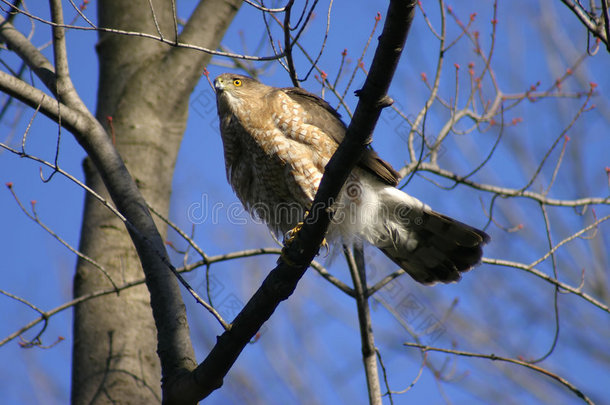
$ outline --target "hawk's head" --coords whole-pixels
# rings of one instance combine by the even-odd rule
[[[257,99],[267,93],[267,86],[249,77],[231,73],[223,73],[214,80],[214,89],[216,89],[216,98],[219,110],[223,109],[235,113],[237,109],[243,106],[244,102],[255,103]]]
[[[247,76],[244,76],[232,73],[223,73],[214,80],[214,87],[217,97],[228,95],[238,98],[246,96],[252,96],[257,91],[259,91],[267,86]]]

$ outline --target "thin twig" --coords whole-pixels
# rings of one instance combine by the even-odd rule
[[[152,0],[148,0],[149,6],[150,11],[151,11],[153,23],[154,23],[156,30],[158,34],[161,39],[165,39],[162,33],[159,25],[154,7],[152,3]]]
[[[155,214],[159,218],[168,225],[182,237],[202,258],[205,264],[209,262],[209,257],[205,253],[194,240],[190,237],[179,227],[173,222],[156,210],[151,204],[147,204],[147,205],[151,212]]]
[[[560,242],[556,245],[551,248],[547,253],[537,260],[531,263],[529,267],[533,268],[551,256],[563,245],[577,238],[588,231],[596,228],[600,224],[610,219],[610,215],[598,219],[591,224],[577,232],[567,237]]]
[[[415,136],[420,124],[429,110],[437,96],[440,85],[441,74],[444,62],[446,31],[446,21],[444,1],[443,0],[439,0],[439,4],[441,23],[441,33],[439,39],[439,48],[435,76],[433,84],[431,88],[430,94],[424,105],[412,123],[410,132],[409,132],[407,144],[410,160],[412,164],[417,161],[419,164],[419,160],[416,157],[414,143]],[[425,139],[422,132],[422,144]],[[400,174],[404,177],[404,174]]]
[[[27,210],[18,197],[15,191],[12,183],[7,184],[8,188],[19,207],[25,215],[41,227],[54,238],[76,255],[96,268],[101,271],[118,293],[118,287],[108,272],[103,266],[93,259],[79,251],[73,247],[56,233],[42,222],[38,216],[35,209],[35,201],[32,202],[32,214]]]
[[[484,354],[461,351],[450,349],[446,349],[413,343],[407,342],[402,345],[409,347],[413,347],[421,349],[423,352],[432,351],[456,355],[461,356],[488,359],[494,361],[501,361],[519,365],[545,375],[557,381],[569,389],[588,404],[593,405],[595,404],[581,391],[571,383],[565,379],[547,370],[524,361],[515,359],[497,356],[494,354]]]
[[[542,194],[530,191],[497,186],[489,184],[475,182],[460,175],[427,162],[422,162],[418,165],[420,170],[429,172],[481,191],[491,192],[504,197],[521,197],[528,198],[546,205],[568,207],[575,207],[593,205],[610,205],[610,197],[603,198],[599,197],[582,198],[574,200],[566,200],[549,198]],[[409,172],[418,162],[414,162],[401,169],[400,173]]]
[[[552,342],[547,352],[537,359],[530,361],[533,364],[541,362],[550,356],[554,351],[558,342],[560,331],[560,324],[558,303],[559,287],[555,284],[553,295],[555,328]],[[541,209],[545,225],[545,230],[549,249],[553,248],[552,234],[547,211],[544,204],[540,204],[540,209]],[[551,256],[554,279],[559,279],[557,269],[557,261],[556,256],[553,252]]]
[[[280,13],[285,11],[287,7],[277,8],[267,8],[252,1],[248,0],[241,0],[243,1],[257,9],[267,13]]]
[[[388,378],[387,371],[380,352],[376,347],[375,349],[376,355],[380,365],[382,372],[384,383],[386,389],[386,393],[383,395],[385,396],[387,395],[391,405],[395,404],[394,403],[392,395],[393,393],[390,388]]]
[[[564,290],[580,297],[597,307],[610,314],[610,307],[586,293],[582,292],[580,288],[575,288],[552,277],[537,269],[525,264],[506,260],[489,258],[482,258],[482,263],[506,267],[510,267],[523,270],[540,278],[548,282],[553,285],[557,286]]]
[[[276,55],[262,56],[244,55],[219,51],[191,44],[176,41],[163,38],[157,35],[147,33],[95,26],[93,27],[86,27],[68,24],[59,24],[49,21],[23,10],[16,8],[15,10],[32,19],[51,26],[61,28],[88,31],[95,31],[145,38],[155,40],[175,47],[195,50],[218,56],[248,60],[259,61],[276,60],[285,56],[283,52]],[[12,7],[7,0],[0,0],[4,3]]]
[[[340,100],[345,100],[346,95],[349,90],[361,63],[363,63],[364,57],[374,35],[376,31],[378,24],[381,19],[380,12],[375,17],[373,27],[365,45],[362,52],[360,57],[358,59],[342,95],[341,94]]]

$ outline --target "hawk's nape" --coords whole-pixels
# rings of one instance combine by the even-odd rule
[[[225,73],[214,79],[227,176],[239,199],[249,212],[263,220],[273,231],[285,233],[295,227],[310,207],[321,180],[326,165],[345,135],[346,128],[337,112],[327,103],[317,96],[299,88],[274,88],[242,75]],[[482,246],[491,240],[486,233],[436,212],[420,201],[397,189],[398,173],[371,149],[367,149],[358,166],[354,169],[340,194],[335,217],[329,229],[328,238],[348,242],[356,238],[363,239],[377,247],[417,281],[426,284],[458,281],[461,274],[481,262]]]

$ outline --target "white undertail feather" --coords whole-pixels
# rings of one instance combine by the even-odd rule
[[[329,234],[331,238],[340,236],[344,243],[350,243],[355,236],[360,238],[377,247],[416,280],[425,284],[431,284],[439,281],[447,283],[459,280],[461,272],[469,270],[481,261],[482,251],[481,247],[489,241],[488,234],[434,211],[427,205],[392,186],[383,183],[373,176],[358,169],[349,178],[342,192]]]

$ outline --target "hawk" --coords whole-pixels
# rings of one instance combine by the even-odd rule
[[[265,85],[254,79],[241,75],[226,73],[217,77],[214,82],[227,177],[242,204],[253,215],[263,220],[273,232],[287,233],[301,222],[312,203],[327,163],[344,137],[346,128],[339,115],[329,104],[317,96],[300,88],[276,88]],[[462,272],[469,270],[481,261],[483,245],[491,239],[486,233],[434,211],[429,206],[397,189],[399,174],[369,147],[344,186],[334,207],[335,214],[327,235],[329,239],[353,240],[359,238],[377,247],[414,279],[422,284],[447,283],[459,280]]]

